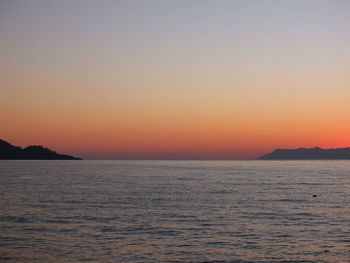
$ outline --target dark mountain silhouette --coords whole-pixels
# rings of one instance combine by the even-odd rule
[[[257,159],[261,160],[332,160],[339,159],[337,160],[346,159],[350,159],[350,148],[322,149],[318,147],[313,148],[309,148],[287,149],[277,149],[270,153],[262,156]]]
[[[40,146],[29,146],[25,148],[17,147],[19,146],[14,146],[9,143],[5,141],[0,139],[0,159],[5,160],[79,160],[81,159],[72,156],[60,154],[53,151],[47,148]]]

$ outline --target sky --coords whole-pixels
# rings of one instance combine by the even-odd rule
[[[100,1],[0,0],[0,138],[21,146],[40,144],[60,152],[90,159],[251,159],[278,148],[317,147],[329,148],[350,147],[350,0],[194,0]]]

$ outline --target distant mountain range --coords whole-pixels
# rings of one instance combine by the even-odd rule
[[[322,149],[318,147],[313,148],[309,148],[287,149],[277,149],[270,153],[262,156],[257,159],[259,160],[341,160],[350,159],[350,148]]]
[[[17,147],[19,146],[14,146],[9,143],[5,141],[0,139],[0,159],[5,160],[82,160],[72,156],[60,154],[47,148],[40,146],[29,146],[25,148]]]

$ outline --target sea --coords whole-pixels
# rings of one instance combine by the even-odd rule
[[[195,262],[233,262],[237,263],[248,262],[350,262],[350,161],[152,161],[126,160],[96,161],[85,160],[81,161],[0,161],[0,262]]]

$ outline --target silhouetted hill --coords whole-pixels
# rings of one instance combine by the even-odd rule
[[[60,154],[53,151],[47,148],[40,146],[29,146],[25,148],[17,147],[19,146],[14,146],[9,143],[5,141],[0,139],[0,159],[5,160],[79,160],[81,159],[72,156]]]
[[[270,153],[262,156],[257,159],[262,160],[332,160],[339,159],[337,160],[346,159],[350,159],[350,148],[323,149],[317,147],[314,148],[309,148],[287,149],[277,149]]]

